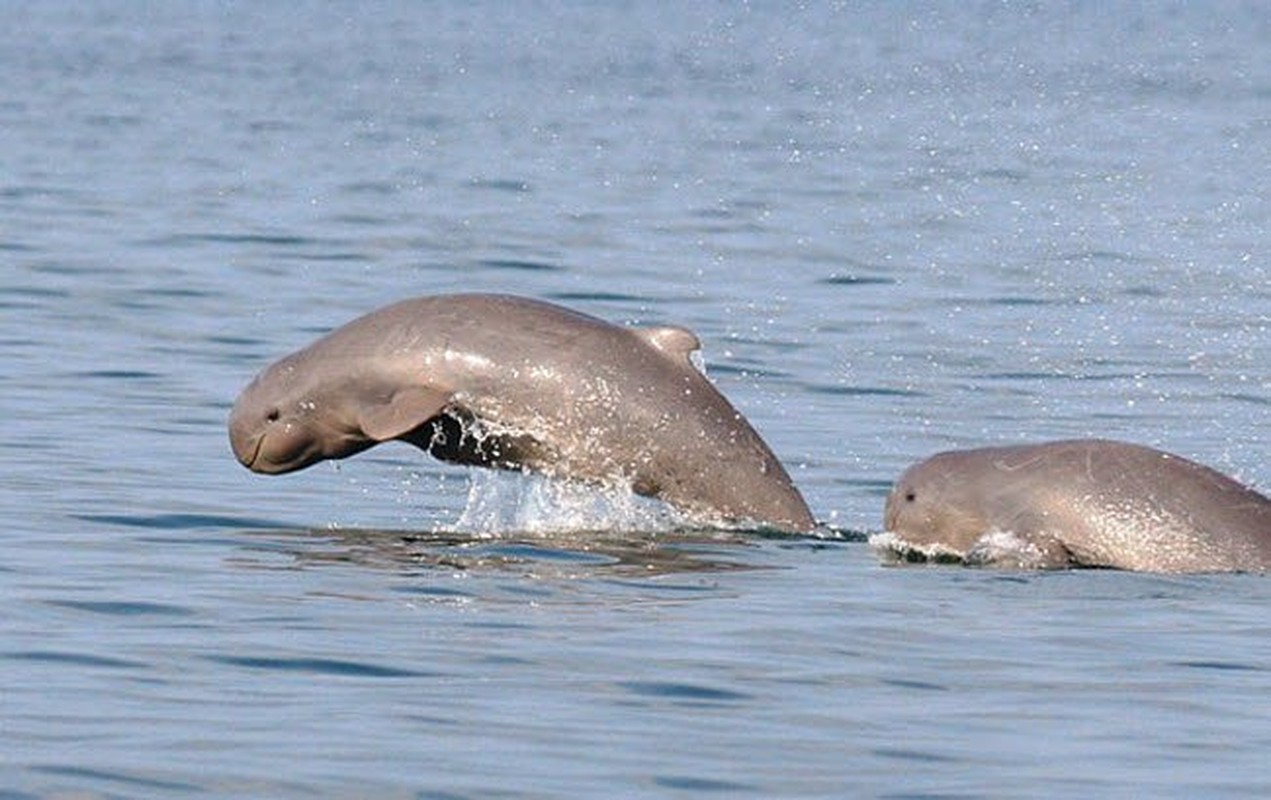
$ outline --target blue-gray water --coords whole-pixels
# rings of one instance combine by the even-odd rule
[[[1270,794],[1271,580],[1251,575],[1170,577],[1099,571],[1034,574],[947,567],[886,567],[861,540],[623,532],[624,504],[582,509],[593,534],[552,531],[579,506],[528,480],[466,475],[397,445],[279,479],[250,475],[228,453],[223,422],[237,390],[264,364],[357,315],[403,296],[465,290],[503,290],[561,302],[621,323],[685,323],[702,336],[709,373],[786,461],[819,518],[843,531],[877,531],[887,485],[911,461],[952,446],[1097,434],[1166,447],[1266,489],[1271,387],[1271,275],[1266,264],[1271,153],[1271,27],[1263,4],[701,4],[688,11],[652,4],[6,3],[0,34],[0,320],[3,487],[0,491],[0,797],[1038,797],[1252,797]]]

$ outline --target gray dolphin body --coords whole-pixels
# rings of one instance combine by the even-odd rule
[[[396,303],[353,321],[266,368],[242,392],[229,417],[229,440],[239,462],[259,473],[283,473],[301,469],[323,460],[345,458],[389,439],[408,442],[447,462],[524,470],[612,485],[624,484],[640,495],[657,497],[695,515],[730,522],[751,522],[784,530],[803,531],[815,527],[811,513],[784,468],[750,424],[693,365],[690,355],[701,346],[693,333],[680,327],[625,328],[549,303],[509,296],[472,294],[417,298]]]
[[[1012,534],[1028,553],[1021,563],[1019,550],[1011,550],[1009,560],[1031,567],[1093,566],[1159,572],[1271,571],[1271,499],[1207,467],[1149,447],[1104,440],[1072,440],[1033,445],[997,447],[940,453],[911,467],[900,476],[886,502],[883,524],[890,537],[921,552],[952,555],[980,563],[997,561],[989,534]]]

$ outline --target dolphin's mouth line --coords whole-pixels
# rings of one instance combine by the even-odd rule
[[[248,468],[253,470],[263,447],[264,435],[256,437],[255,444],[247,458],[241,462]]]

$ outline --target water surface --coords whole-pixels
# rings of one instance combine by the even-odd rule
[[[1130,6],[699,4],[689,11],[602,4],[41,4],[10,8],[0,42],[8,89],[0,100],[0,317],[4,559],[0,567],[0,753],[4,797],[357,796],[390,797],[1253,797],[1271,792],[1271,724],[1258,700],[1271,686],[1270,583],[1256,576],[1158,576],[1096,571],[1045,574],[883,565],[859,535],[878,529],[889,482],[910,462],[945,448],[1098,434],[1167,448],[1266,489],[1271,385],[1271,286],[1266,265],[1271,30],[1258,4]],[[626,498],[563,502],[532,481],[471,476],[396,445],[278,479],[248,474],[229,455],[223,424],[234,395],[262,365],[357,315],[408,295],[477,290],[526,293],[626,324],[687,324],[703,339],[708,373],[783,457],[829,535],[819,539],[671,529]]]

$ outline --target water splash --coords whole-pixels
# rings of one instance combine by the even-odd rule
[[[919,545],[908,542],[890,531],[869,535],[868,544],[879,556],[884,564],[891,565],[905,563],[935,563],[958,564],[964,563],[964,554],[941,544]]]
[[[988,566],[1028,570],[1053,568],[1054,566],[1046,551],[1032,542],[1009,531],[994,530],[987,533],[975,542],[965,556],[965,564],[972,566]]]
[[[1009,569],[1032,570],[1053,568],[1058,565],[1037,545],[1008,531],[993,530],[980,537],[965,553],[938,542],[920,544],[909,542],[891,531],[869,535],[868,543],[887,565],[906,563],[959,564],[967,566],[990,567]]]
[[[570,481],[552,479],[538,474],[479,469],[470,470],[470,481],[466,507],[453,527],[453,531],[483,535],[501,534],[509,531],[542,534],[590,531],[625,532],[668,532],[686,527],[686,520],[665,504],[635,495],[629,488],[596,486]]]

